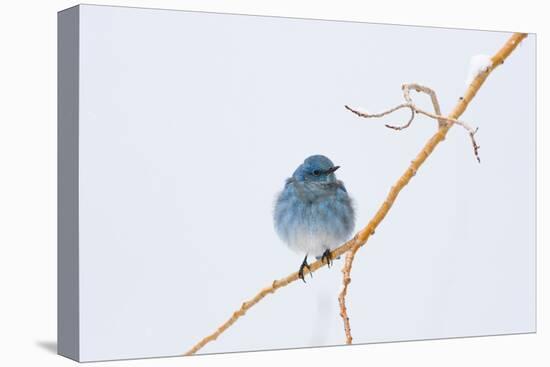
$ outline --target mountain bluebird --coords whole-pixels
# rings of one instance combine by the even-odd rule
[[[311,270],[307,261],[308,255],[312,255],[326,263],[330,267],[332,260],[331,250],[348,239],[353,231],[355,222],[355,215],[351,200],[342,181],[337,180],[334,172],[340,167],[334,165],[330,159],[322,155],[314,155],[309,157],[296,169],[291,177],[287,179],[284,188],[276,200],[274,212],[274,226],[280,238],[293,250],[300,253],[305,253],[305,257],[299,269],[298,275],[305,283],[304,274],[304,268]]]

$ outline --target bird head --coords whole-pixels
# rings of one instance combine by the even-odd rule
[[[305,159],[305,160],[295,171],[292,177],[298,181],[321,182],[335,182],[336,178],[334,173],[340,166],[335,166],[331,160],[325,156],[321,155],[314,155]]]

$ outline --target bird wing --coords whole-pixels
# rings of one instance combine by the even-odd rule
[[[347,191],[343,182],[339,180],[337,180],[335,184],[337,190],[341,190],[347,194]]]

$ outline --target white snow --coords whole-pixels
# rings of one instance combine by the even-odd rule
[[[356,109],[356,110],[368,115],[372,115],[371,114],[368,109],[365,108],[361,106],[360,107]]]
[[[487,71],[492,64],[491,57],[486,55],[474,55],[470,60],[470,65],[466,81],[466,86],[469,86],[474,79],[480,74]]]

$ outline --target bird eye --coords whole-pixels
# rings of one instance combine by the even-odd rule
[[[315,170],[311,173],[315,176],[318,176],[322,173],[318,170]]]

